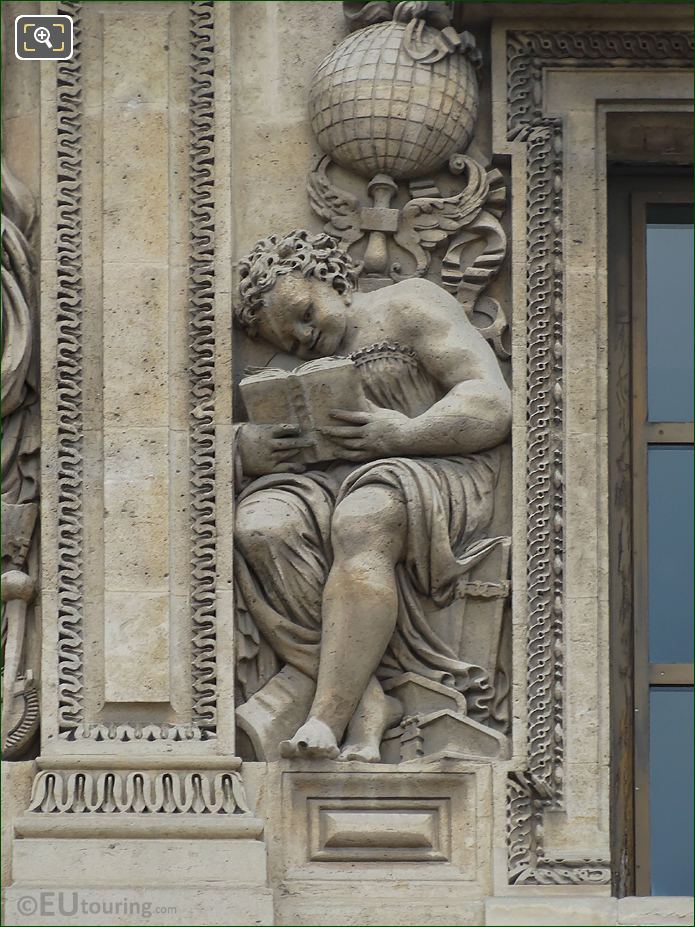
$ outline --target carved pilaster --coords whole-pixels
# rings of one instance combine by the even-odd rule
[[[189,407],[188,417],[190,568],[190,721],[134,722],[122,720],[91,720],[85,710],[84,649],[85,618],[84,559],[84,484],[83,339],[83,154],[84,140],[83,121],[82,6],[78,3],[63,3],[59,10],[73,17],[75,42],[73,58],[57,65],[57,295],[58,541],[58,715],[60,736],[67,740],[167,742],[203,741],[214,739],[217,719],[216,620],[215,407],[214,228],[214,4],[208,0],[189,3],[188,36],[189,59],[188,106],[188,385]]]
[[[190,81],[190,245],[189,268],[190,337],[189,425],[190,445],[191,531],[191,587],[193,722],[208,731],[215,731],[217,716],[216,641],[216,576],[215,443],[214,404],[215,399],[214,238],[214,76],[213,2],[190,3],[191,76]]]
[[[604,884],[610,881],[610,862],[584,859],[548,858],[542,853],[542,817],[544,808],[562,807],[563,757],[563,643],[564,495],[563,468],[563,122],[543,111],[543,72],[546,67],[689,67],[692,58],[693,36],[687,33],[601,32],[510,32],[507,36],[507,138],[525,143],[527,160],[527,296],[528,318],[527,383],[528,453],[527,462],[527,602],[529,617],[527,645],[528,753],[527,770],[511,775],[508,794],[508,865],[511,884]]]
[[[1,236],[2,320],[0,326],[2,361],[0,369],[2,432],[1,499],[2,680],[0,749],[3,760],[27,759],[33,753],[39,724],[40,643],[39,624],[40,611],[36,600],[39,582],[40,408],[38,385],[39,354],[37,229],[38,210],[33,191],[38,189],[31,171],[31,135],[34,120],[8,118],[17,108],[24,109],[16,94],[22,76],[22,65],[13,73],[10,58],[10,42],[3,38],[2,71],[3,101],[2,203]],[[11,35],[15,26],[7,4],[2,9],[3,35]],[[38,82],[28,74],[29,99]]]
[[[562,577],[563,559],[562,518],[563,514],[562,437],[562,270],[561,238],[557,231],[561,215],[561,131],[557,121],[536,128],[528,137],[527,263],[528,325],[527,371],[528,438],[527,503],[528,518],[527,557],[529,621],[528,634],[528,690],[529,764],[532,777],[556,799],[561,798],[562,728],[561,678],[562,640]]]
[[[82,261],[82,4],[60,3],[58,13],[72,16],[74,27],[73,58],[58,63],[57,70],[57,341],[58,485],[58,716],[61,736],[73,737],[75,729],[83,720],[83,615],[84,599],[83,576],[83,463],[82,316],[83,312]]]

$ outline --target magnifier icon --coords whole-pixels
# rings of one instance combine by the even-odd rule
[[[37,43],[41,43],[46,45],[50,49],[54,48],[53,47],[50,40],[50,31],[45,27],[40,26],[35,29],[34,34],[34,39]]]

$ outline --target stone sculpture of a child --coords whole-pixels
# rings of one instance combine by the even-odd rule
[[[358,367],[370,410],[362,412],[335,411],[330,436],[336,447],[336,461],[306,471],[296,462],[306,441],[294,425],[243,424],[237,436],[237,451],[243,478],[236,511],[236,584],[244,625],[241,630],[239,677],[246,698],[262,687],[283,664],[290,664],[317,682],[307,719],[282,746],[283,754],[378,761],[382,733],[399,715],[399,706],[383,692],[381,681],[409,670],[466,693],[471,717],[485,718],[492,692],[487,670],[463,661],[431,628],[421,602],[427,598],[443,606],[451,601],[457,581],[483,553],[479,541],[491,518],[498,467],[497,446],[506,439],[510,426],[510,395],[493,352],[453,296],[431,282],[414,278],[368,293],[357,292],[354,264],[329,236],[301,231],[260,241],[242,264],[237,323],[250,334],[301,358],[351,356]]]

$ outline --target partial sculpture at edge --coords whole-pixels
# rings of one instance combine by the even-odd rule
[[[499,467],[499,447],[510,428],[510,395],[493,352],[454,297],[427,280],[411,279],[371,292],[357,292],[354,262],[329,236],[301,231],[260,241],[241,265],[240,302],[236,309],[236,322],[251,335],[304,359],[344,355],[355,363],[368,404],[365,412],[334,411],[334,426],[324,430],[335,446],[335,459],[306,468],[299,461],[307,442],[296,423],[242,424],[237,431],[238,494],[235,535],[235,564],[238,634],[238,676],[241,693],[240,724],[257,741],[285,734],[281,754],[378,761],[383,734],[400,720],[409,699],[393,699],[394,686],[412,682],[451,693],[460,709],[458,717],[478,737],[497,711],[494,668],[474,665],[433,627],[427,602],[444,609],[456,597],[459,581],[506,539],[487,537]]]
[[[35,673],[37,654],[29,651],[33,614],[29,607],[34,597],[38,570],[38,555],[35,541],[39,491],[39,434],[37,389],[36,294],[30,242],[36,218],[36,210],[30,191],[11,174],[3,159],[2,168],[2,597],[3,606],[2,629],[3,684],[2,691],[2,752],[4,760],[23,756],[38,728],[39,712]]]

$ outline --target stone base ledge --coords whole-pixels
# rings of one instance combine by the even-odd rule
[[[692,925],[693,900],[689,898],[588,898],[584,895],[526,899],[515,897],[486,898],[485,902],[459,898],[455,891],[443,891],[440,900],[429,897],[398,899],[395,892],[384,891],[385,885],[360,886],[360,891],[345,891],[345,886],[316,886],[316,890],[297,893],[282,885],[276,894],[274,914],[272,892],[266,886],[244,883],[222,886],[202,882],[186,886],[136,887],[125,884],[104,886],[49,883],[38,885],[17,882],[7,890],[5,924],[38,927],[60,925],[154,925],[199,925],[203,927],[270,927],[275,924],[290,927],[362,927],[366,925],[400,927],[424,926],[459,927],[542,925],[589,927],[606,924],[621,927],[649,927],[653,925]]]
[[[650,927],[654,925],[693,925],[693,897],[668,897],[592,898],[582,894],[566,894],[560,896],[524,898],[517,896],[488,898],[485,903],[485,926],[500,927],[541,927],[546,924],[555,927],[592,927],[596,925],[611,925],[615,927]]]
[[[14,830],[18,837],[70,838],[159,839],[238,839],[261,840],[265,823],[261,819],[250,814],[177,814],[173,813],[151,814],[92,814],[58,813],[47,814],[25,813],[16,820]]]
[[[183,887],[137,888],[126,885],[105,888],[79,887],[62,884],[35,886],[16,884],[7,889],[5,924],[32,927],[57,927],[61,925],[112,925],[116,927],[123,925],[156,925],[215,927],[223,924],[232,927],[269,927],[274,924],[272,893],[267,887],[256,885],[235,885],[221,887],[202,884]]]
[[[199,885],[209,883],[219,886],[232,886],[239,884],[265,886],[267,881],[266,848],[262,841],[241,839],[126,839],[83,836],[79,838],[20,838],[15,840],[12,864],[12,882],[37,887],[66,884],[108,889],[114,886],[136,886],[144,890],[148,887]]]
[[[354,878],[350,881],[333,879],[304,881],[292,880],[280,883],[275,893],[276,924],[291,927],[411,927],[480,927],[484,924],[484,899],[473,893],[474,887],[455,880],[429,881],[398,878],[395,872],[384,872],[381,880]]]
[[[694,899],[690,897],[662,897],[631,897],[617,900],[618,917],[617,924],[626,927],[651,927],[651,925],[694,925]]]

